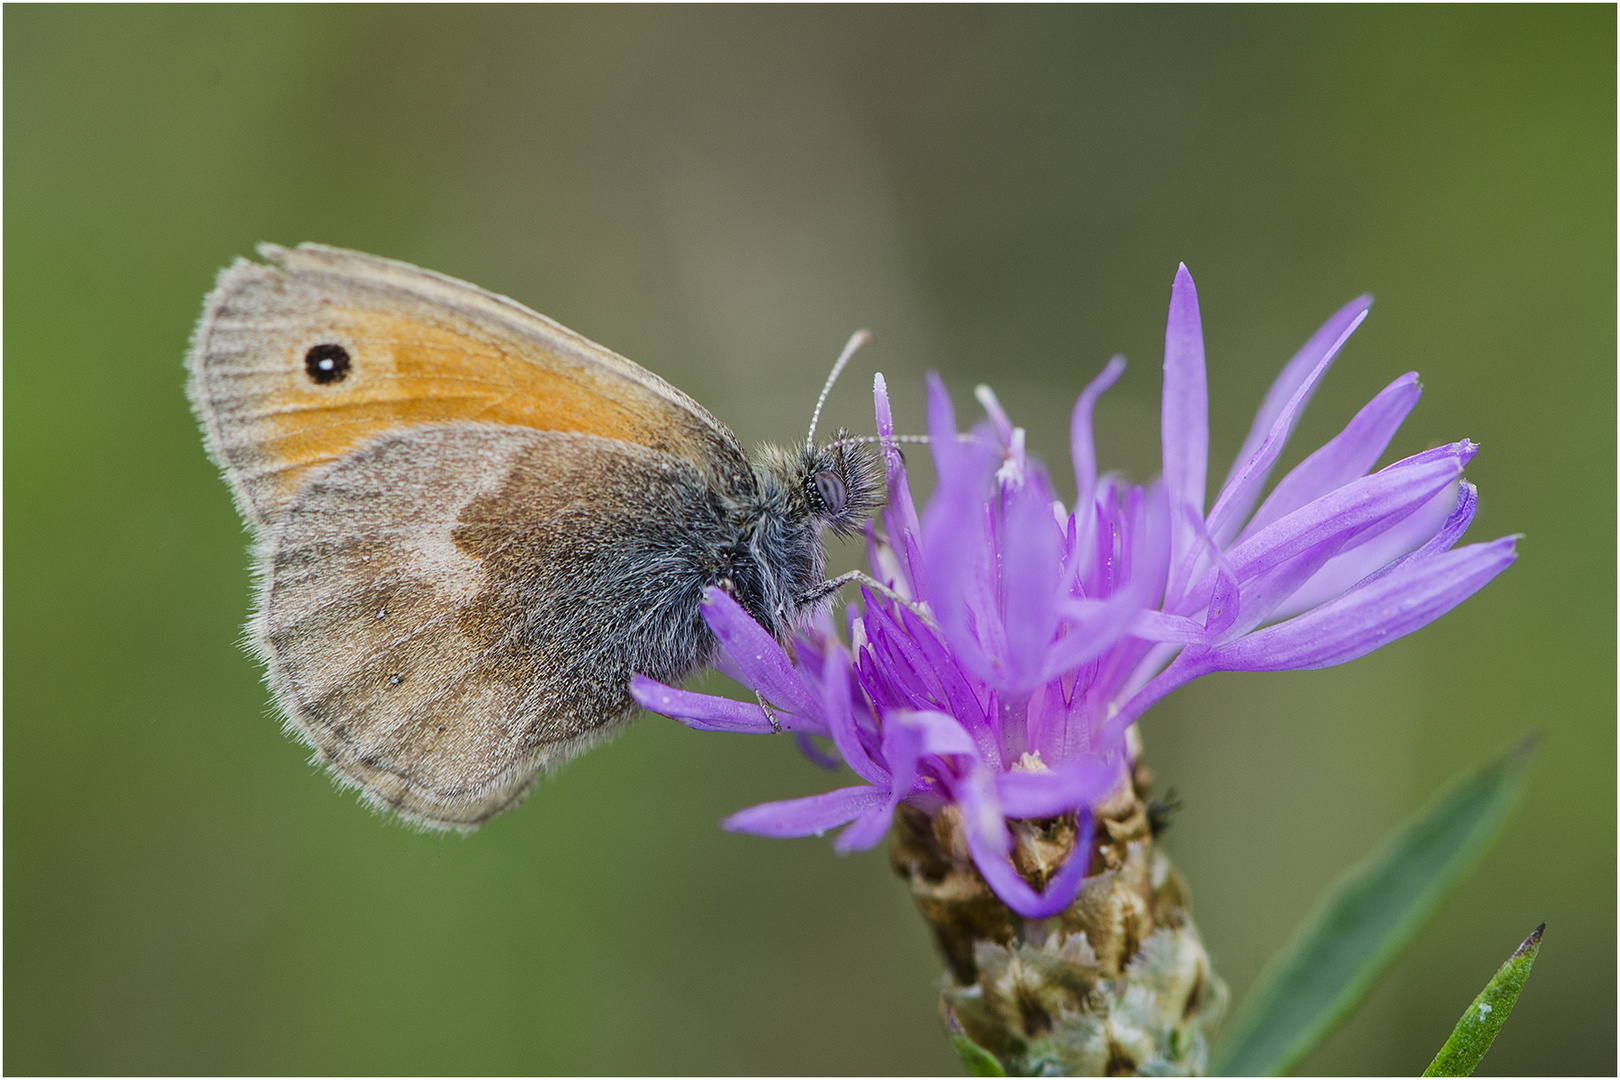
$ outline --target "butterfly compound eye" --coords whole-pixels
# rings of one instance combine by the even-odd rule
[[[827,513],[832,517],[842,513],[847,503],[848,498],[845,484],[841,476],[830,470],[824,470],[817,473],[814,480],[818,492],[827,509]]]
[[[348,375],[351,365],[351,358],[346,349],[340,345],[329,343],[314,345],[305,353],[304,364],[309,378],[317,384],[326,385],[342,381]]]

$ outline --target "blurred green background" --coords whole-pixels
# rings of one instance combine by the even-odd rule
[[[1524,531],[1520,564],[1443,622],[1348,667],[1323,672],[1206,678],[1143,721],[1150,763],[1187,803],[1169,836],[1217,965],[1238,996],[1332,878],[1437,788],[1532,728],[1547,734],[1522,810],[1500,844],[1307,1072],[1417,1073],[1492,971],[1541,919],[1549,929],[1534,975],[1483,1071],[1612,1074],[1616,1067],[1615,727],[1616,19],[1615,8],[1265,9],[107,8],[5,8],[5,1071],[13,1073],[957,1072],[938,1025],[932,947],[882,849],[842,860],[823,841],[773,842],[721,833],[714,822],[736,808],[829,786],[785,741],[702,735],[654,718],[545,783],[523,808],[470,838],[416,835],[339,795],[276,726],[255,665],[236,645],[248,602],[247,539],[199,440],[182,392],[181,354],[214,271],[261,240],[318,240],[414,261],[513,296],[655,369],[709,405],[746,442],[797,437],[836,349],[858,325],[879,335],[830,402],[832,421],[870,431],[870,371],[882,368],[916,431],[924,370],[941,370],[966,413],[973,383],[988,380],[1063,478],[1068,408],[1113,351],[1133,362],[1098,418],[1102,462],[1144,479],[1156,470],[1162,320],[1178,259],[1197,275],[1209,347],[1214,474],[1222,475],[1270,378],[1324,317],[1364,289],[1379,301],[1309,411],[1286,466],[1333,433],[1380,386],[1415,367],[1428,391],[1392,453],[1468,436],[1485,448],[1468,470],[1483,495],[1473,540]]]

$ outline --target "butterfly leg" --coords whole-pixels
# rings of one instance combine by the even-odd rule
[[[767,717],[775,734],[780,734],[782,730],[774,709],[758,690],[754,690],[757,701]]]
[[[823,582],[800,598],[801,607],[816,603],[849,584],[860,584],[910,610],[930,626],[937,629],[937,625],[928,606],[924,603],[910,600],[865,572],[856,570]]]

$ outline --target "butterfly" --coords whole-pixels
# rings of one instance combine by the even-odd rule
[[[634,673],[672,683],[711,662],[717,647],[699,608],[710,586],[724,589],[783,643],[842,583],[827,580],[823,531],[856,532],[883,500],[883,470],[871,446],[844,436],[785,448],[764,447],[751,460],[730,430],[694,400],[649,371],[512,300],[407,263],[306,243],[294,249],[261,245],[262,264],[243,259],[220,272],[190,343],[188,392],[209,450],[253,533],[257,588],[248,634],[288,728],[365,801],[425,827],[468,830],[521,802],[541,773],[621,730],[635,710],[626,688]]]

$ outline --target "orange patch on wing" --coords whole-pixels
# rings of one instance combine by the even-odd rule
[[[541,430],[588,433],[679,453],[693,444],[692,416],[640,385],[558,351],[543,351],[528,341],[496,341],[488,335],[373,311],[324,309],[321,329],[292,346],[275,376],[280,384],[255,401],[255,449],[267,458],[265,471],[279,473],[278,488],[290,495],[309,468],[339,458],[369,438],[406,427],[460,421],[521,425]],[[307,376],[303,356],[311,346],[328,341],[342,345],[351,354],[350,370],[343,380],[322,386]]]

